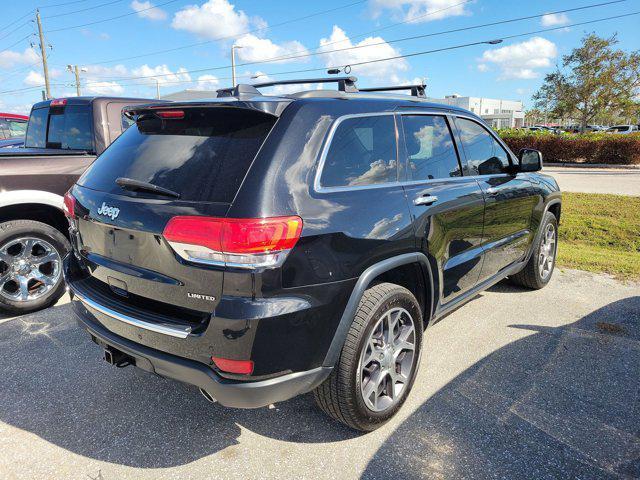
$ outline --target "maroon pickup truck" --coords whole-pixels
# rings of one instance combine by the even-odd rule
[[[39,102],[32,107],[27,128],[24,148],[0,149],[0,312],[13,313],[24,313],[47,307],[57,301],[65,291],[61,272],[62,258],[70,247],[67,237],[67,223],[64,213],[63,195],[92,161],[129,126],[129,120],[121,114],[124,106],[150,103],[149,99],[106,97],[74,97]]]

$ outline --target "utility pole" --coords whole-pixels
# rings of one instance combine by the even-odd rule
[[[48,68],[47,64],[46,47],[43,34],[40,14],[38,9],[36,11],[36,17],[38,30],[39,34],[40,46],[43,68],[44,77],[45,81],[45,90],[47,98],[51,98],[50,89]]]
[[[77,65],[74,65],[74,71],[76,83],[76,88],[78,98],[80,95],[81,97],[81,91],[80,80],[79,69]]]
[[[234,44],[231,48],[231,54],[232,74],[232,87],[236,87],[236,82],[235,63],[235,49],[242,48],[244,47],[240,46]]]
[[[78,65],[69,65],[71,64],[67,65],[67,69],[70,73],[74,73],[75,77],[75,84],[76,88],[77,96],[81,96],[81,90],[80,71],[85,72],[88,70],[87,69],[83,67],[83,68],[78,67]]]
[[[157,99],[160,99],[160,87],[158,78],[155,78],[156,84],[156,93]]]

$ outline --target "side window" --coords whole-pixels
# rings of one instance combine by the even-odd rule
[[[397,169],[395,123],[392,115],[358,117],[345,119],[338,126],[332,138],[321,175],[320,184],[324,187],[356,186],[389,183],[397,181]]]
[[[461,171],[457,155],[446,119],[442,116],[420,115],[407,115],[402,117],[408,161],[407,168],[407,174],[408,180],[426,180],[461,176]]]
[[[9,120],[9,124],[10,134],[11,137],[21,137],[25,135],[26,131],[26,122],[22,121]]]
[[[466,154],[470,175],[487,175],[505,173],[510,164],[507,152],[503,148],[491,135],[486,129],[476,122],[462,118],[456,118],[455,122],[459,130],[462,145]]]

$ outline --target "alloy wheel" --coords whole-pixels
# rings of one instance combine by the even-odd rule
[[[545,280],[549,277],[553,269],[556,252],[557,235],[555,226],[551,223],[548,223],[543,233],[539,252],[538,265],[540,277]]]
[[[392,308],[382,315],[371,332],[361,355],[358,370],[360,377],[361,393],[367,408],[375,412],[381,412],[390,408],[398,402],[409,383],[415,367],[416,347],[416,333],[414,320],[407,310],[400,308]]]
[[[0,247],[0,296],[11,301],[26,302],[38,299],[51,291],[57,284],[61,274],[61,257],[57,250],[48,242],[39,238],[31,237],[24,237],[9,241]]]

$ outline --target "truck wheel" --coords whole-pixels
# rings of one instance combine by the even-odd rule
[[[57,301],[64,293],[64,281],[62,275],[62,259],[70,248],[70,244],[61,232],[47,224],[30,220],[14,220],[0,224],[0,311],[15,314],[22,314],[48,307]]]
[[[325,413],[352,428],[363,431],[371,431],[383,425],[400,409],[413,385],[418,367],[422,343],[422,314],[419,304],[410,291],[403,287],[389,283],[381,283],[367,289],[361,300],[338,361],[328,379],[314,391],[316,402]]]
[[[542,289],[550,280],[554,269],[557,250],[558,236],[558,223],[556,217],[551,212],[546,212],[540,227],[542,232],[533,247],[533,251],[529,260],[525,267],[519,272],[511,276],[510,279],[515,284],[533,289]]]

